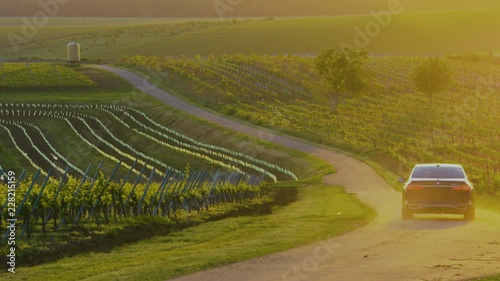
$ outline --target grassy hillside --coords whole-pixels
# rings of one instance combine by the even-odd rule
[[[208,0],[175,1],[149,0],[111,0],[107,1],[87,0],[73,0],[59,8],[58,16],[74,16],[79,17],[83,16],[116,17],[132,16],[137,17],[218,17],[214,1]],[[314,16],[360,14],[366,14],[373,10],[380,10],[387,6],[388,0],[358,0],[354,1],[336,0],[246,0],[234,5],[225,16],[232,17],[258,17],[281,16]],[[406,6],[408,12],[448,9],[466,9],[499,6],[498,0],[477,0],[473,1],[463,0],[401,0],[402,4]],[[20,1],[6,0],[0,0],[1,11],[0,16],[29,16],[40,10],[37,0],[24,0]],[[227,1],[220,1],[217,3],[232,3]],[[117,5],[121,9],[116,9]]]
[[[369,87],[360,94],[343,97],[340,107],[333,113],[326,97],[328,91],[314,70],[314,59],[307,57],[281,56],[225,56],[203,59],[169,58],[150,58],[136,57],[123,60],[124,65],[138,68],[153,74],[168,73],[168,79],[162,79],[165,86],[190,99],[230,115],[322,143],[353,150],[375,159],[400,176],[406,175],[415,163],[428,162],[450,162],[463,164],[471,176],[479,179],[478,190],[495,194],[500,188],[500,153],[500,129],[498,122],[500,68],[496,65],[447,59],[453,73],[453,82],[449,90],[432,99],[428,96],[415,90],[411,77],[412,70],[427,59],[422,57],[371,57],[367,63]]]
[[[18,236],[16,256],[20,262],[16,270],[16,277],[3,273],[2,279],[46,280],[50,279],[69,280],[88,278],[107,280],[118,275],[122,278],[151,280],[172,277],[224,264],[252,258],[302,245],[347,232],[369,222],[374,216],[374,212],[340,187],[325,186],[320,183],[322,175],[333,172],[325,163],[302,153],[285,149],[247,137],[237,136],[212,124],[191,118],[131,89],[113,76],[77,68],[81,72],[88,76],[97,84],[97,88],[46,92],[29,92],[21,88],[0,91],[0,122],[11,131],[17,130],[16,136],[23,136],[13,123],[31,122],[40,127],[51,144],[66,157],[76,150],[81,150],[82,143],[58,120],[52,120],[44,113],[59,111],[72,113],[78,111],[70,105],[111,105],[110,112],[114,107],[126,104],[139,108],[166,126],[213,145],[230,147],[245,154],[260,158],[271,158],[298,171],[307,181],[272,184],[269,193],[251,202],[247,201],[229,205],[219,205],[203,212],[192,212],[188,214],[177,212],[168,218],[146,216],[121,219],[108,224],[107,220],[95,223],[86,216],[95,198],[89,198],[81,217],[76,211],[84,206],[77,201],[68,207],[66,196],[60,195],[61,205],[73,209],[73,213],[82,219],[78,224],[68,221],[69,215],[51,215],[50,229],[64,217],[69,228],[68,232],[46,232],[41,235],[39,221],[43,220],[47,206],[58,184],[50,184],[31,219],[31,223],[27,212],[22,212],[22,222],[18,220],[19,232],[26,225],[30,225],[31,236],[27,239]],[[136,138],[131,131],[124,130],[119,123],[108,124],[111,118],[99,115],[113,133],[132,144]],[[134,144],[134,148],[155,150],[150,154],[156,157],[172,157],[172,163],[184,161],[170,151],[155,148],[150,144],[140,142]],[[24,159],[22,164],[25,168],[30,164],[17,152],[15,144],[3,133],[0,137],[0,148],[3,142],[11,144],[3,148],[17,159]],[[98,209],[105,211],[110,209],[105,206],[117,196],[102,196]],[[16,139],[15,143],[33,154],[34,145]],[[132,261],[131,256],[137,257],[150,256],[152,250],[162,254],[154,258],[158,263],[149,258]],[[156,198],[157,184],[153,184],[146,199]],[[99,160],[99,156],[90,154],[81,161],[87,162]],[[78,270],[71,270],[62,277],[60,271],[78,264]],[[35,205],[36,196],[32,196],[24,206],[30,208]],[[92,192],[102,191],[104,181],[99,180]],[[26,185],[16,191],[18,200],[22,200]],[[148,185],[137,186],[136,193],[146,192]],[[43,141],[39,139],[35,143],[42,150],[48,150],[47,145],[42,146]],[[85,184],[85,190],[88,197],[93,185]],[[26,125],[27,133],[34,138],[33,130]],[[36,186],[33,194],[42,194],[41,188]],[[193,171],[200,163],[191,162]],[[76,191],[63,189],[71,196]],[[116,191],[117,184],[107,188]],[[2,164],[9,171],[11,166]],[[6,64],[8,69],[16,65]],[[84,134],[85,129],[79,131]]]
[[[314,53],[327,48],[338,48],[343,43],[354,45],[359,34],[356,28],[365,29],[366,25],[374,22],[373,16],[343,16],[341,17],[299,18],[266,20],[202,21],[150,22],[137,20],[141,24],[127,25],[118,25],[116,20],[97,24],[81,25],[51,26],[39,28],[34,38],[17,40],[14,48],[8,34],[22,34],[22,27],[0,27],[0,60],[10,59],[39,57],[49,59],[66,59],[66,43],[75,40],[82,45],[82,57],[92,60],[100,59],[113,60],[124,55],[151,55],[162,56],[226,54],[244,53],[275,54],[305,54]],[[389,25],[363,43],[362,47],[372,53],[418,54],[450,53],[500,51],[500,39],[497,35],[497,26],[500,26],[500,8],[460,11],[447,11],[405,14],[393,16]]]
[[[76,69],[92,78],[94,81],[64,66],[41,63],[26,64],[11,63],[2,65],[2,83],[15,81],[24,83],[24,85],[9,83],[3,88],[1,82],[0,127],[3,133],[0,137],[0,156],[5,157],[9,163],[0,163],[6,169],[17,168],[16,172],[21,173],[21,168],[31,170],[42,168],[46,173],[53,167],[54,172],[64,170],[68,164],[71,168],[70,174],[81,176],[86,167],[101,160],[105,161],[105,173],[110,174],[120,158],[124,161],[122,167],[118,172],[119,176],[124,176],[138,158],[138,163],[133,172],[138,173],[146,162],[146,174],[154,167],[159,175],[169,167],[182,172],[189,164],[192,170],[245,170],[259,166],[257,158],[278,157],[272,162],[292,164],[282,160],[289,157],[277,152],[261,153],[260,148],[262,144],[256,143],[247,138],[230,137],[227,131],[199,123],[189,118],[182,118],[180,114],[167,108],[145,94],[134,91],[121,85],[119,80],[109,75],[103,79],[98,71],[93,72],[88,69]],[[59,83],[78,82],[83,77],[98,88],[79,88],[75,90]],[[63,70],[73,75],[74,80],[64,79],[51,79],[42,78],[48,75],[57,78]],[[44,81],[45,90],[35,91],[31,89],[31,82]],[[249,166],[243,167],[247,161],[255,161]],[[236,151],[241,154],[235,154],[229,150]],[[111,90],[112,84],[118,84]],[[105,79],[107,84],[101,83]]]
[[[153,247],[174,245],[170,239],[186,228],[202,225],[198,228],[187,230],[193,239],[206,238],[207,229],[214,227],[222,235],[231,235],[238,245],[253,233],[259,234],[250,253],[247,247],[233,247],[226,250],[234,255],[230,261],[221,256],[215,260],[221,264],[261,255],[313,241],[319,237],[342,233],[368,221],[373,217],[373,213],[352,196],[344,193],[341,188],[323,187],[317,182],[288,182],[288,187],[276,186],[282,191],[273,190],[252,201],[232,199],[232,194],[244,194],[226,182],[220,182],[223,186],[208,185],[215,190],[205,189],[205,195],[195,192],[193,183],[199,184],[203,174],[195,171],[212,171],[218,175],[226,174],[216,164],[199,159],[191,153],[202,141],[210,147],[210,156],[228,161],[232,158],[245,156],[245,161],[266,158],[295,169],[300,177],[320,179],[323,174],[334,172],[326,163],[302,153],[286,149],[248,137],[235,135],[229,131],[171,109],[146,95],[133,90],[123,81],[109,74],[90,69],[74,68],[96,82],[96,87],[84,89],[49,90],[33,92],[22,86],[0,91],[0,165],[8,171],[15,171],[20,183],[16,190],[17,197],[19,234],[16,241],[17,250],[16,255],[24,263],[18,272],[31,280],[47,279],[60,274],[50,264],[36,269],[27,266],[58,260],[64,257],[76,257],[61,261],[60,266],[69,260],[88,260],[87,264],[80,263],[81,272],[64,277],[60,280],[73,280],[98,273],[106,276],[110,267],[116,268],[116,259],[126,258],[117,253],[109,254],[114,247],[123,247],[138,252],[133,243],[143,241]],[[128,158],[114,154],[112,147],[125,151],[125,146],[111,136],[113,135],[142,153],[166,162],[173,167],[183,169],[189,164],[190,176],[167,180],[150,183],[138,173],[133,174],[128,183],[116,182],[108,185],[105,178],[99,177],[94,185],[88,181],[81,185],[78,178],[68,180],[64,186],[52,179],[45,189],[44,176],[40,176],[36,185],[29,190],[34,163],[47,171],[52,166],[54,173],[67,162],[71,162],[71,168],[78,174],[76,167],[84,170],[90,164],[94,164],[89,176],[97,176],[98,161],[104,160],[103,174],[109,175],[116,162],[97,153],[96,147],[130,164]],[[332,192],[326,200],[341,200],[343,204],[335,204],[335,208],[324,208],[334,204],[322,204],[317,212],[323,215],[321,223],[333,221],[329,215],[340,207],[352,211],[348,216],[337,216],[339,224],[301,235],[292,235],[295,230],[290,229],[290,239],[286,244],[264,245],[266,231],[273,227],[279,232],[292,225],[276,226],[289,219],[295,219],[309,203],[319,200],[324,192]],[[125,273],[129,268],[120,261],[125,275],[145,275],[147,279],[156,274],[171,276],[179,274],[179,267],[184,273],[215,265],[204,258],[193,263],[191,256],[184,256],[184,263],[172,262],[173,267],[169,268],[146,261],[147,272]],[[297,200],[297,189],[301,188],[300,193],[309,192],[312,184],[318,192],[305,197],[306,206],[300,203],[296,213],[283,212],[279,217],[265,217],[276,210],[274,204],[285,206]],[[222,196],[234,204],[222,204],[223,200],[214,200],[215,208],[193,208],[188,202],[206,202],[198,199],[206,195],[212,198],[220,191]],[[241,222],[253,227],[251,232],[233,232],[234,228],[222,227],[228,221],[216,222],[230,216],[242,216],[232,222]],[[14,73],[21,76],[30,72],[37,79],[35,67],[50,65],[39,63],[32,65],[11,63],[3,66],[8,70],[23,66]],[[189,147],[182,150],[169,149],[143,137],[148,128],[155,128],[147,134],[161,140],[160,132],[164,132],[163,143],[181,145],[190,142]],[[103,268],[97,269],[88,257],[90,251],[105,252],[98,255],[115,261],[99,261]],[[217,243],[211,244],[211,235],[205,249],[208,255],[221,252]],[[129,106],[147,113],[148,117],[164,125],[162,129],[131,108],[127,109],[120,106]],[[177,130],[176,138],[185,135],[175,141],[166,137],[165,131]],[[101,137],[112,145],[105,149],[104,141],[93,141],[92,135]],[[21,169],[27,169],[30,176],[21,180]],[[145,127],[135,125],[133,119],[149,124]],[[153,206],[163,203],[156,216]],[[0,202],[6,202],[7,192],[0,196]],[[86,145],[79,133],[95,146]],[[10,71],[2,72],[3,78],[13,75]],[[167,237],[167,241],[157,241],[155,236]],[[122,174],[116,175],[115,180],[128,178]],[[174,248],[185,246],[184,241],[179,241]],[[175,256],[168,255],[175,260],[183,253],[175,252]],[[150,163],[142,169],[150,169],[157,163]],[[0,213],[6,217],[7,208],[1,208]],[[239,152],[231,157],[228,149]],[[312,227],[307,221],[303,221],[303,227]],[[127,151],[140,159],[144,156]],[[2,178],[0,187],[7,189]],[[191,143],[186,136],[199,141]],[[108,214],[114,214],[114,219],[108,220]],[[21,204],[22,198],[28,198],[25,204]],[[2,249],[2,257],[6,256],[6,249]],[[216,147],[225,147],[216,153]],[[181,206],[192,213],[187,214]],[[84,122],[91,126],[85,129]],[[99,127],[99,122],[107,125]],[[4,162],[7,156],[11,161]]]

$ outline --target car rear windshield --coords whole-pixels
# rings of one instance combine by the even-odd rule
[[[462,168],[458,167],[440,167],[434,166],[432,167],[416,167],[413,172],[412,178],[434,178],[438,179],[457,178],[466,178]]]

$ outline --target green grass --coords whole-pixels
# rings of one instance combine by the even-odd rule
[[[498,213],[500,213],[500,195],[491,196],[489,195],[480,195],[476,197],[476,204],[478,208]]]
[[[123,246],[108,253],[91,253],[71,258],[64,259],[54,263],[30,268],[18,268],[15,280],[91,280],[162,280],[221,265],[252,258],[317,241],[343,233],[366,223],[374,217],[374,213],[353,196],[345,193],[342,188],[310,183],[296,183],[294,184],[282,184],[280,188],[289,189],[289,192],[297,191],[298,200],[284,207],[276,207],[271,215],[263,216],[245,216],[210,222],[165,236],[148,239],[132,245]]]
[[[22,170],[23,165],[23,161],[14,153],[16,150],[15,146],[9,141],[7,140],[0,139],[0,157],[1,161],[0,166],[1,164],[4,169],[17,170]]]
[[[23,269],[21,260],[15,277],[28,280],[52,280],[57,276],[61,280],[61,271],[78,264],[78,269],[74,269],[64,275],[63,280],[72,280],[84,278],[106,280],[116,274],[130,280],[141,278],[145,280],[162,279],[236,261],[250,258],[312,242],[353,229],[373,218],[374,213],[351,195],[344,193],[342,188],[319,185],[322,175],[334,172],[332,167],[307,154],[291,150],[248,137],[240,136],[205,121],[201,121],[169,108],[146,95],[133,91],[127,92],[98,89],[89,91],[57,92],[4,92],[0,95],[4,103],[24,102],[43,103],[102,103],[134,101],[134,106],[146,110],[150,116],[168,123],[170,127],[194,138],[203,138],[207,142],[236,149],[241,152],[276,161],[298,171],[299,177],[309,179],[298,183],[290,183],[277,186],[291,196],[298,190],[298,201],[284,207],[275,207],[272,215],[243,216],[204,224],[169,235],[147,239],[138,243],[108,249],[107,253],[88,253],[49,264]],[[63,134],[55,123],[48,122],[44,125],[57,136]],[[155,253],[155,263],[146,258]],[[95,155],[87,161],[98,159]],[[100,251],[103,247],[96,247],[96,251]],[[138,242],[144,237],[136,237]]]
[[[500,275],[496,275],[496,276],[485,277],[483,278],[475,279],[472,281],[499,281],[500,279]]]
[[[28,64],[20,63],[6,63],[1,65],[0,74],[3,78],[0,82],[0,89],[3,91],[16,91],[28,90],[35,91],[39,90],[46,91],[52,91],[74,89],[89,89],[95,86],[95,83],[87,77],[77,72],[72,69],[61,64],[39,63],[32,63]]]

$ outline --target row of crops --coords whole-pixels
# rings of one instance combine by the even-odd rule
[[[95,86],[94,82],[85,76],[71,69],[60,64],[42,63],[2,63],[0,66],[0,89],[7,90],[24,90],[28,89],[37,90],[50,90],[64,88],[64,89],[73,88],[90,88]]]
[[[284,99],[307,98],[311,95],[297,84],[293,84],[283,78],[278,77],[251,65],[245,65],[238,62],[225,59],[220,59],[206,60],[199,58],[191,60],[187,59],[164,58],[160,59],[153,57],[133,56],[135,57],[122,57],[121,63],[128,66],[151,69],[152,71],[159,72],[166,74],[168,78],[176,78],[175,76],[169,77],[170,73],[188,79],[195,83],[187,84],[188,90],[193,92],[200,96],[213,98],[219,102],[223,103],[233,102],[237,100],[246,99],[253,100]]]
[[[39,170],[46,176],[51,168],[55,176],[62,176],[68,166],[70,175],[83,176],[85,168],[80,162],[82,156],[73,152],[72,147],[83,146],[85,151],[91,151],[109,163],[121,163],[121,176],[125,175],[128,169],[135,175],[141,174],[143,169],[148,173],[155,169],[156,181],[165,175],[167,170],[179,175],[184,167],[176,167],[160,156],[171,155],[170,159],[185,155],[207,164],[204,166],[240,173],[262,174],[272,181],[285,180],[297,180],[297,176],[292,172],[275,164],[215,145],[203,143],[169,128],[154,120],[143,112],[132,107],[111,105],[42,104],[30,103],[0,103],[0,127],[2,139],[13,144],[18,153],[30,163],[33,170]],[[54,144],[55,138],[45,133],[46,124],[59,127],[65,133],[64,138],[71,140],[70,148]],[[129,140],[136,138],[135,143]]]
[[[423,162],[454,162],[463,164],[475,178],[480,178],[480,190],[491,192],[500,189],[500,118],[498,109],[500,105],[500,66],[457,60],[446,60],[453,72],[453,82],[450,90],[437,96],[433,100],[414,89],[411,77],[412,70],[426,59],[422,57],[370,57],[367,63],[368,90],[358,95],[342,97],[340,106],[334,114],[331,110],[325,95],[329,92],[314,69],[314,58],[289,56],[230,56],[226,55],[221,57],[193,58],[126,57],[122,59],[122,64],[165,77],[167,85],[206,102],[218,110],[263,125],[310,137],[325,143],[330,143],[361,152],[380,152],[397,164],[400,173],[406,173],[413,164]],[[179,84],[190,85],[180,88]],[[234,102],[228,104],[228,99]]]
[[[46,41],[53,40],[59,38],[71,38],[74,36],[78,36],[82,33],[89,33],[100,32],[112,29],[112,27],[100,26],[86,26],[84,31],[78,29],[73,26],[62,26],[46,26],[42,28],[39,27],[37,31],[36,36],[37,41],[34,42],[30,40],[20,40],[18,48],[28,44],[36,45],[38,41]],[[20,26],[0,26],[0,34],[2,35],[0,39],[0,48],[6,50],[13,47],[10,39],[9,34],[17,34],[21,35],[23,31],[23,26],[16,23]],[[67,39],[64,41],[68,41]]]
[[[14,188],[16,197],[11,196],[6,192],[0,193],[0,213],[5,220],[15,218],[19,227],[18,240],[35,233],[44,233],[58,231],[63,231],[67,225],[107,224],[118,222],[125,218],[143,216],[155,216],[174,217],[180,212],[202,211],[219,204],[240,202],[258,197],[262,192],[265,186],[264,175],[254,176],[233,172],[191,172],[179,174],[172,170],[168,170],[161,181],[153,181],[155,169],[144,179],[141,174],[134,176],[131,168],[125,178],[119,181],[115,179],[116,172],[122,163],[118,163],[110,177],[105,177],[100,170],[104,162],[101,162],[96,173],[89,173],[90,166],[81,178],[72,177],[68,174],[69,166],[60,180],[51,176],[52,170],[44,177],[40,171],[32,175],[24,171],[17,176],[10,171],[9,175],[16,179]],[[3,241],[8,238],[8,231],[1,236]],[[5,190],[4,183],[0,181],[0,187]],[[0,174],[5,173],[0,169]]]

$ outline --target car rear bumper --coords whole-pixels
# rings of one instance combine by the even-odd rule
[[[450,204],[431,204],[415,203],[411,203],[405,202],[407,206],[412,213],[423,213],[446,214],[462,214],[470,208],[474,208],[473,202],[466,203]]]

